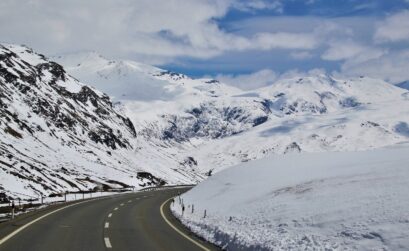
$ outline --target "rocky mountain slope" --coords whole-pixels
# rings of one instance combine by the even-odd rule
[[[3,45],[0,49],[0,191],[16,196],[31,196],[97,188],[156,185],[161,183],[174,184],[196,183],[215,172],[239,163],[272,155],[300,152],[351,151],[370,149],[407,142],[409,135],[409,94],[407,90],[371,78],[339,79],[326,75],[319,75],[281,80],[267,87],[250,91],[244,91],[212,79],[193,79],[187,76],[127,60],[109,60],[95,53],[83,53],[54,57],[55,63],[23,46]]]
[[[23,46],[7,45],[0,45],[0,191],[15,197],[28,198],[70,191],[86,190],[98,188],[113,188],[133,186],[138,187],[163,183],[190,183],[202,179],[189,171],[180,170],[152,168],[140,164],[134,154],[139,148],[136,141],[137,135],[134,125],[126,116],[115,110],[109,97],[93,88],[83,84],[66,73],[62,66]]]
[[[383,81],[364,77],[349,79],[339,79],[326,75],[316,75],[300,78],[283,79],[267,87],[250,91],[244,91],[224,84],[212,79],[192,79],[184,75],[130,61],[108,60],[96,53],[81,53],[56,58],[69,72],[83,81],[94,84],[98,88],[114,96],[117,102],[115,107],[129,117],[134,124],[140,145],[144,145],[138,160],[154,155],[148,163],[173,166],[186,165],[203,174],[222,169],[242,162],[264,157],[271,154],[285,154],[293,152],[352,151],[376,148],[408,141],[409,133],[409,94],[407,90],[392,85]],[[148,90],[144,96],[137,95],[138,90]],[[154,158],[162,158],[159,162]]]

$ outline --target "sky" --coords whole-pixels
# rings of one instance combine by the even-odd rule
[[[193,77],[210,76],[245,89],[249,89],[264,86],[284,77],[323,73],[346,77],[362,75],[385,80],[394,84],[409,80],[409,0],[87,0],[0,0],[0,42],[24,44],[46,55],[56,55],[87,51],[96,51],[109,58],[133,60],[184,73]]]

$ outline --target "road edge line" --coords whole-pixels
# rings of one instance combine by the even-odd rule
[[[180,230],[169,221],[166,217],[163,211],[163,209],[164,205],[172,199],[174,198],[169,198],[169,199],[162,203],[162,204],[160,207],[160,212],[162,217],[168,225],[172,227],[174,230],[187,239],[202,249],[206,251],[210,251],[210,249],[199,243],[195,240],[191,238]]]
[[[84,203],[100,199],[102,198],[95,198],[97,199],[83,201],[65,206],[61,208],[57,209],[35,219],[30,222],[29,222],[17,229],[12,232],[1,239],[0,240],[0,246],[23,230],[31,225],[44,218],[57,212],[70,207]]]

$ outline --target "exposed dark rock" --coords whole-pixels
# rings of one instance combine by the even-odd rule
[[[297,152],[301,152],[301,147],[295,142],[293,142],[287,146],[284,152],[284,154],[292,153]]]
[[[139,184],[142,186],[150,186],[154,185],[159,186],[165,185],[166,183],[165,181],[152,175],[151,173],[147,172],[138,172],[137,175],[137,179],[141,180],[143,182]]]

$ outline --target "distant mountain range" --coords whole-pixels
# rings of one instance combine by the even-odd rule
[[[303,151],[313,152],[322,151],[351,151],[375,148],[407,141],[409,136],[408,91],[380,80],[364,77],[349,79],[338,79],[328,75],[319,75],[281,80],[270,86],[249,91],[244,91],[212,79],[192,79],[184,75],[130,61],[108,60],[94,52],[67,55],[56,58],[71,74],[113,96],[116,101],[116,108],[128,116],[134,124],[140,140],[154,144],[153,153],[171,157],[171,167],[185,162],[194,163],[193,168],[202,174],[212,170],[217,171],[241,162],[261,158],[267,155]],[[149,147],[143,147],[141,159],[150,152]]]
[[[260,158],[273,154],[285,154],[303,151],[352,151],[376,148],[408,141],[409,133],[409,91],[379,80],[367,78],[339,79],[326,75],[321,75],[281,80],[270,86],[250,91],[244,91],[212,79],[192,79],[185,75],[130,61],[107,59],[95,53],[82,53],[53,57],[55,63],[25,47],[12,45],[2,45],[0,49],[0,152],[0,189],[12,194],[23,193],[31,195],[40,193],[48,194],[66,190],[87,189],[103,185],[115,187],[152,185],[162,183],[196,183],[212,173],[242,162]]]

